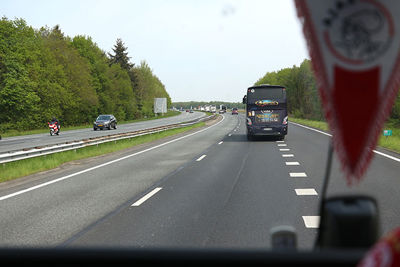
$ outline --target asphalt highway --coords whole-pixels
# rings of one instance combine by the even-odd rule
[[[60,135],[51,136],[47,133],[12,137],[0,139],[0,153],[14,150],[54,144],[62,143],[70,141],[81,140],[87,138],[104,136],[112,134],[120,133],[156,127],[171,124],[179,123],[193,120],[205,116],[205,113],[201,112],[197,112],[191,113],[187,112],[183,112],[176,116],[153,120],[132,123],[124,124],[118,124],[116,130],[100,130],[94,131],[92,127],[77,130],[63,131],[62,124],[61,127]]]
[[[246,140],[244,115],[232,115],[228,113],[223,115],[215,124],[193,131],[110,155],[66,165],[61,168],[0,185],[0,246],[100,247],[223,248],[270,249],[270,229],[275,226],[290,225],[296,228],[299,249],[311,249],[318,229],[318,207],[330,135],[290,123],[288,136],[282,142],[271,139]],[[376,154],[364,180],[360,184],[347,186],[335,156],[327,195],[364,193],[374,196],[378,201],[383,234],[399,225],[400,206],[399,179],[400,162],[399,155],[380,150],[383,154]]]

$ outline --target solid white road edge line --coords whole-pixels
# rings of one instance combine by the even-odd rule
[[[137,201],[130,206],[139,206],[155,194],[162,189],[161,187],[157,187]]]
[[[291,123],[298,126],[314,131],[331,137],[332,135],[319,130],[302,125],[297,123],[291,122],[289,123]],[[400,162],[400,158],[395,157],[381,152],[376,150],[373,150],[373,152],[384,157],[391,159],[395,161]]]
[[[295,189],[296,195],[318,195],[315,189],[313,188],[304,188],[300,189]]]
[[[389,155],[386,154],[376,150],[373,150],[373,152],[382,156],[386,157],[395,161],[400,162],[400,158],[397,158],[393,156]]]
[[[309,127],[296,123],[292,122],[289,123],[291,123],[298,126],[314,131],[331,137],[332,135],[328,133],[322,131]]]
[[[202,130],[186,135],[169,141],[141,151],[137,152],[133,154],[122,157],[93,167],[65,176],[46,182],[29,188],[12,193],[4,196],[0,197],[0,201],[34,190],[51,184],[56,183],[69,178],[88,172],[108,165],[118,162],[137,155],[150,151],[155,149],[183,139],[205,131],[220,124],[225,118],[226,117],[222,116],[222,120],[217,123],[206,128]]]
[[[320,216],[302,216],[304,223],[306,228],[319,228]]]
[[[201,161],[202,159],[206,157],[206,155],[203,155],[196,160],[197,161]]]
[[[297,173],[289,173],[290,177],[307,177],[306,173],[304,172],[301,172]]]

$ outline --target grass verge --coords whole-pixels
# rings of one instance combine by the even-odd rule
[[[2,138],[10,137],[15,136],[29,135],[33,134],[48,133],[49,131],[48,127],[44,127],[43,129],[39,129],[23,131],[11,130],[4,133],[1,133]],[[160,116],[147,118],[138,119],[134,120],[122,121],[118,121],[118,125],[137,122],[165,118],[179,115],[181,113],[178,111],[168,111],[164,116]],[[94,125],[91,124],[81,124],[83,125],[62,127],[60,131],[65,131],[81,129],[90,128]]]
[[[384,127],[384,129],[388,129],[392,130],[392,136],[386,137],[383,136],[383,133],[380,137],[378,141],[378,145],[384,148],[391,150],[395,152],[400,153],[400,128],[396,127],[391,123],[386,123]],[[330,130],[329,129],[328,125],[326,122],[310,120],[290,117],[289,120],[294,122],[308,126],[326,131]]]
[[[62,152],[39,157],[32,158],[3,164],[0,168],[0,182],[3,182],[43,171],[55,168],[65,163],[73,161],[106,154],[118,151],[138,145],[181,133],[196,128],[206,125],[204,121],[196,124],[182,128],[167,130],[162,132],[121,140],[120,141],[104,143],[97,146],[93,146],[85,147],[80,149]]]

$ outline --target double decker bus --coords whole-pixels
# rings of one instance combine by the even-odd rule
[[[276,136],[283,140],[288,131],[288,117],[287,108],[286,91],[283,86],[275,85],[262,85],[249,87],[246,94],[243,99],[243,104],[246,104],[246,111],[247,139],[250,140],[254,137],[252,136],[261,135]]]

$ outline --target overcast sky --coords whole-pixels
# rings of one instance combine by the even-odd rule
[[[10,19],[23,18],[36,29],[46,25],[52,27],[58,24],[67,36],[90,35],[102,50],[110,52],[117,38],[121,38],[127,47],[133,63],[138,64],[144,59],[165,85],[173,101],[208,101],[217,100],[239,102],[245,93],[246,88],[251,85],[268,71],[272,71],[300,64],[304,58],[309,58],[299,22],[296,15],[294,4],[292,0],[235,1],[201,0],[164,1],[148,0],[139,1],[107,0],[32,1],[0,0],[0,14]]]

